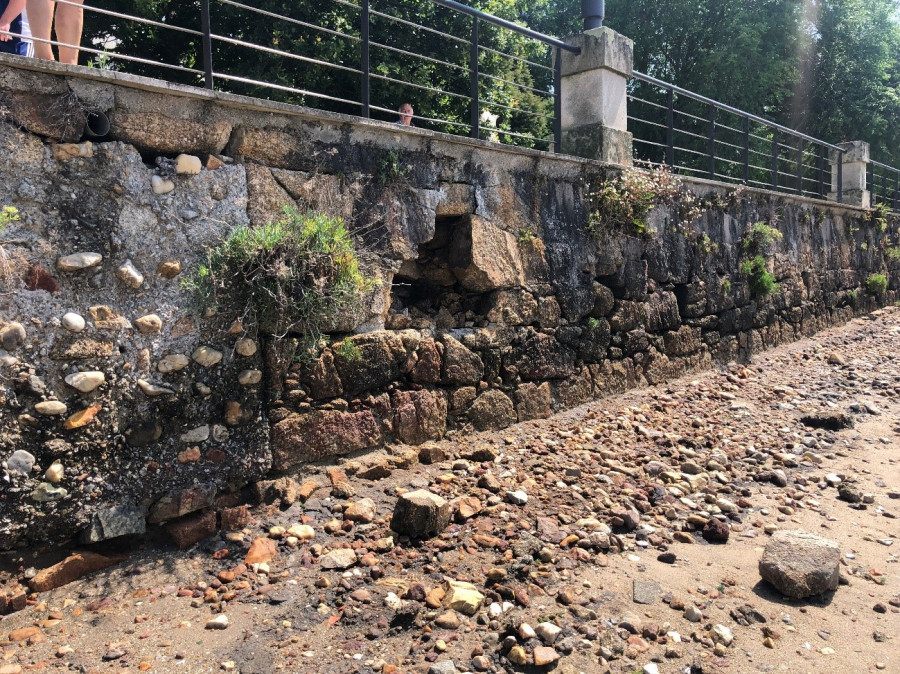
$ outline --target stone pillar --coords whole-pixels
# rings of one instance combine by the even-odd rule
[[[627,79],[631,76],[633,65],[633,41],[605,27],[588,30],[581,34],[567,38],[565,42],[581,48],[580,55],[562,50],[561,75],[561,151],[566,154],[589,158],[623,166],[632,166],[632,135],[627,130]]]
[[[871,208],[870,192],[866,190],[866,172],[869,159],[869,143],[862,141],[851,141],[837,144],[846,151],[842,154],[834,150],[829,151],[829,162],[831,166],[831,191],[828,195],[829,200],[836,201],[838,188],[838,162],[841,162],[842,176],[842,203],[853,206]]]

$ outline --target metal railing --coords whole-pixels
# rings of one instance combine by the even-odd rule
[[[273,0],[193,0],[148,5],[166,10],[163,16],[140,16],[138,9],[149,6],[132,0],[90,0],[85,9],[85,30],[80,49],[90,57],[89,65],[158,78],[176,82],[384,120],[396,119],[400,103],[410,102],[415,106],[414,124],[441,131],[558,152],[560,137],[560,52],[579,50],[559,40],[450,0],[327,0],[294,3],[289,16],[274,10]],[[58,4],[74,4],[67,0],[57,0]]]
[[[636,159],[669,166],[678,172],[693,176],[792,193],[822,199],[831,191],[831,173],[828,157],[829,150],[842,156],[844,149],[636,71],[629,85],[628,125],[633,137],[633,150]],[[836,201],[843,202],[842,163],[837,161]]]
[[[900,170],[874,160],[870,160],[867,166],[866,184],[871,196],[871,202],[873,206],[877,204],[886,204],[893,212],[900,212]]]

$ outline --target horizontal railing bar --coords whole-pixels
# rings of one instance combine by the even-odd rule
[[[221,79],[275,89],[323,99],[358,106],[360,102],[330,96],[307,90],[299,89],[282,85],[254,80],[215,71],[214,76]]]
[[[482,107],[487,106],[497,107],[515,112],[519,114],[546,119],[554,119],[554,116],[533,112],[520,108],[513,107],[491,100],[487,100],[481,99]]]
[[[870,159],[869,161],[875,166],[883,168],[891,171],[896,173],[900,173],[900,169],[875,161]]]
[[[467,39],[461,38],[411,21],[375,10],[370,10],[370,16],[377,16],[411,27],[424,30],[424,31],[467,45],[471,42]]]
[[[470,128],[470,124],[457,122],[448,119],[440,118],[433,118],[425,116],[414,115],[412,120],[419,121],[441,123],[468,129]],[[373,105],[369,106],[373,110],[386,113],[392,115],[398,115],[397,110]]]
[[[116,53],[111,54],[108,50],[100,50],[84,46],[71,44],[52,40],[48,40],[31,36],[30,39],[34,42],[38,42],[59,47],[66,47],[100,56],[105,55],[111,59],[129,61],[184,72],[194,73],[203,76],[203,71],[182,66],[169,64],[162,62],[145,59],[124,54]],[[0,31],[0,34],[17,35],[6,31]]]
[[[230,0],[213,0],[221,4],[232,6],[272,18],[280,19],[286,22],[326,33],[359,42],[360,38],[356,36],[320,26],[282,15],[257,8]]]
[[[688,97],[701,102],[765,125],[770,128],[776,129],[781,132],[819,144],[844,154],[844,149],[770,121],[763,118],[716,101],[682,88],[637,71],[633,71],[633,76],[638,79]]]
[[[652,141],[645,140],[636,138],[633,138],[634,142],[662,148],[668,147],[665,144]]]
[[[472,100],[469,96],[464,95],[410,82],[375,73],[370,73],[370,78],[382,80],[431,92],[446,95],[464,100]]]
[[[285,51],[250,43],[244,41],[226,37],[215,33],[211,33],[210,37],[221,42],[243,47],[256,51],[260,51],[282,56],[303,62],[319,65],[342,71],[357,74],[361,74],[360,70],[319,60]]]
[[[628,120],[647,125],[665,129],[668,127],[664,124],[643,119],[630,117],[629,116]]]
[[[479,73],[480,76],[497,81],[512,85],[521,89],[531,91],[537,95],[541,95],[547,97],[551,97],[554,95],[549,92],[524,85],[495,76],[488,73]]]
[[[479,130],[483,130],[500,135],[504,135],[521,138],[537,142],[552,144],[552,139],[545,139],[500,129],[488,128],[479,126]]]
[[[633,95],[628,95],[629,100],[639,102],[650,106],[658,109],[667,110],[667,105],[659,104],[655,102],[639,98]]]
[[[85,9],[98,14],[106,15],[143,24],[172,30],[196,36],[201,36],[203,32],[178,26],[131,15],[127,15],[85,4],[80,6]],[[60,0],[64,4],[71,4],[67,2]],[[72,4],[74,7],[79,5]]]
[[[370,47],[376,47],[429,62],[454,68],[464,72],[469,72],[469,67],[456,64],[426,56],[424,55],[406,51],[386,44],[370,41],[369,43]]]
[[[530,65],[534,67],[546,70],[552,72],[554,68],[524,58],[515,56],[486,46],[479,45],[479,50],[482,51],[492,53],[503,57]]]
[[[460,13],[467,14],[489,23],[500,26],[547,44],[574,53],[580,53],[580,49],[556,38],[551,37],[518,25],[510,21],[488,14],[452,0],[429,0],[435,4],[447,7]]]

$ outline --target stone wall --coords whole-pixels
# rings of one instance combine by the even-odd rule
[[[5,465],[0,490],[0,549],[79,536],[85,543],[143,531],[145,526],[231,503],[241,487],[267,476],[302,471],[303,465],[388,445],[405,461],[406,447],[439,438],[450,428],[497,429],[609,394],[757,353],[895,300],[896,268],[883,254],[896,232],[882,231],[863,211],[749,189],[739,194],[711,183],[693,182],[690,189],[718,204],[692,222],[679,222],[677,209],[656,209],[644,235],[609,230],[598,240],[587,234],[584,184],[609,169],[588,161],[493,146],[486,143],[106,73],[0,57],[0,144],[9,160],[0,165],[0,204],[18,207],[21,219],[0,232],[3,270],[0,300],[0,427]],[[285,205],[321,210],[345,218],[361,253],[366,274],[379,282],[365,300],[365,317],[309,360],[295,360],[296,337],[272,338],[226,311],[204,313],[180,281],[234,226],[276,219]],[[766,300],[753,299],[740,268],[746,231],[758,220],[775,225],[783,234],[767,260],[781,289]],[[109,115],[111,134],[92,143],[81,138],[82,119],[89,110]],[[889,265],[890,290],[877,297],[866,292],[864,280]],[[347,337],[359,351],[332,346]]]

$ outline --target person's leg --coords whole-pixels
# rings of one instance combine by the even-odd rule
[[[27,0],[27,10],[32,36],[41,40],[50,40],[54,3],[50,0]],[[51,45],[47,42],[42,42],[34,40],[34,57],[46,60],[55,60]]]
[[[56,3],[55,31],[58,42],[74,45],[80,45],[83,25],[83,8],[80,6],[84,0],[70,0],[79,6],[61,3]],[[60,63],[77,64],[79,52],[78,48],[58,46]]]

